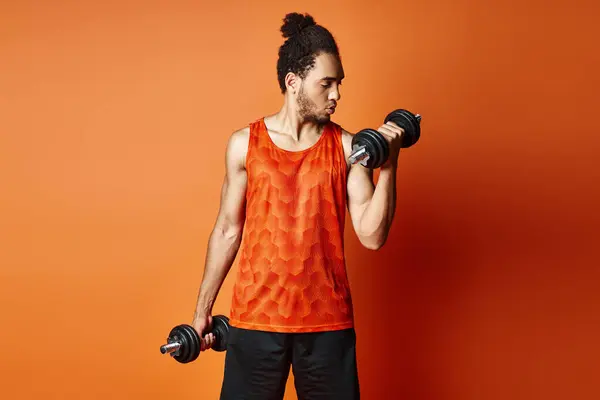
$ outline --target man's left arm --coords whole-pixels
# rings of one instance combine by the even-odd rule
[[[393,123],[389,121],[378,129],[388,142],[390,149],[388,160],[381,166],[378,180],[376,186],[373,180],[373,171],[358,164],[351,165],[347,180],[348,209],[354,229],[361,243],[368,249],[376,250],[382,247],[385,243],[394,218],[396,205],[396,178],[398,158],[403,130]],[[344,147],[346,155],[350,155],[352,135],[344,130]]]

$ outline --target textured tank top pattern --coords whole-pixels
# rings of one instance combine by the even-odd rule
[[[250,124],[250,136],[246,162],[248,180],[245,224],[237,261],[237,275],[233,293],[230,316],[231,325],[240,328],[279,332],[314,332],[349,328],[353,326],[353,311],[344,255],[344,228],[346,204],[346,182],[347,170],[341,137],[341,128],[332,121],[327,125],[316,143],[308,149],[300,151],[288,151],[277,146],[270,137],[263,118]]]

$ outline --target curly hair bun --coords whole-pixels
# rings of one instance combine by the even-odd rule
[[[285,16],[283,25],[281,27],[281,31],[284,38],[289,38],[294,36],[300,33],[304,29],[310,26],[317,25],[314,19],[311,15],[305,14],[295,13],[289,13]]]

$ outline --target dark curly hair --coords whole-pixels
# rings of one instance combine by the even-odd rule
[[[287,39],[283,45],[279,48],[279,54],[277,65],[278,82],[282,93],[286,92],[285,79],[286,74],[290,72],[297,74],[303,79],[314,65],[316,56],[322,53],[328,53],[340,57],[338,46],[333,36],[327,29],[322,26],[317,24],[312,16],[307,14],[294,13],[286,14],[283,24],[280,29],[283,37]]]

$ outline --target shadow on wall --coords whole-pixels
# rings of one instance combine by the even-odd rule
[[[446,373],[440,363],[445,349],[441,347],[439,337],[452,330],[458,302],[464,297],[460,293],[469,291],[477,265],[472,249],[478,230],[476,219],[469,217],[469,207],[465,201],[465,194],[451,184],[444,173],[421,180],[411,177],[412,171],[398,173],[397,205],[395,220],[386,245],[378,251],[368,251],[361,246],[350,225],[347,226],[346,246],[348,269],[353,292],[357,326],[359,366],[362,390],[366,398],[387,398],[393,392],[395,398],[435,398],[435,391],[443,377],[436,375],[435,370]],[[428,175],[438,171],[427,170]]]

